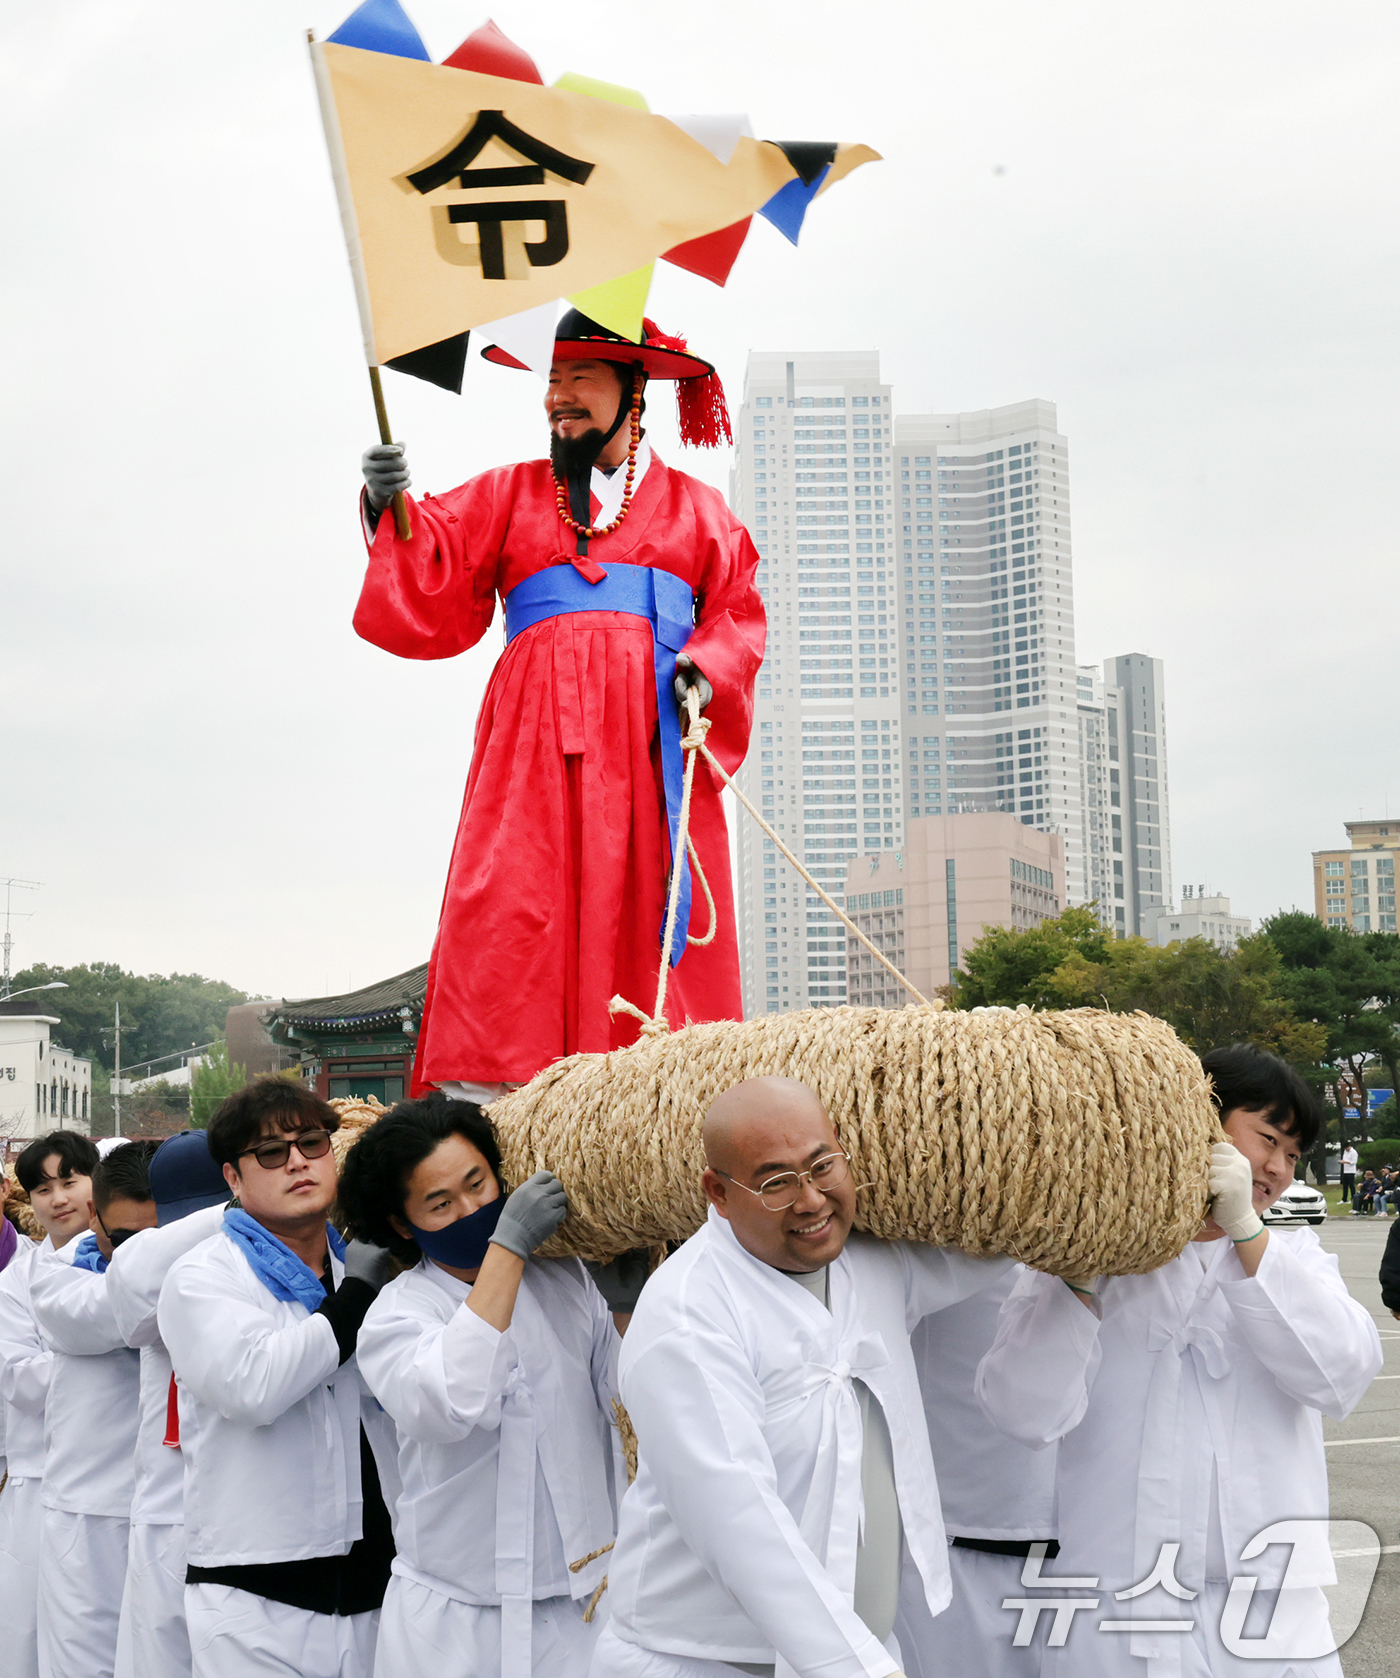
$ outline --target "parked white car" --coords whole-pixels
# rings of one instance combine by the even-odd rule
[[[1317,1225],[1326,1222],[1328,1215],[1326,1200],[1322,1192],[1303,1181],[1295,1180],[1273,1205],[1263,1212],[1262,1219],[1266,1225],[1276,1224],[1287,1225],[1305,1223]]]

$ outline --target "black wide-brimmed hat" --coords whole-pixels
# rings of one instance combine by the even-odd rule
[[[685,338],[663,334],[652,321],[644,318],[642,339],[636,342],[608,330],[575,309],[568,310],[557,324],[554,352],[557,360],[605,360],[640,369],[648,378],[675,381],[681,442],[691,447],[715,447],[733,438],[722,385],[713,366],[689,351]],[[482,351],[483,357],[497,364],[526,371],[527,365],[498,345],[490,345]]]
[[[652,321],[643,320],[643,339],[636,343],[599,325],[574,308],[563,314],[556,329],[555,352],[556,359],[596,359],[640,366],[650,379],[681,380],[714,375],[713,366],[690,352],[684,339],[663,335]],[[484,358],[501,365],[528,371],[526,365],[501,347],[492,344],[482,351]]]

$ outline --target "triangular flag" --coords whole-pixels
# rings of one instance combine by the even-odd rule
[[[553,359],[556,327],[559,315],[559,302],[554,301],[493,322],[487,329],[495,345],[514,358],[522,367],[533,371],[547,380]]]
[[[780,149],[797,172],[799,179],[806,185],[818,184],[818,178],[834,160],[837,152],[837,145],[833,142],[795,142],[769,141]]]
[[[580,292],[571,294],[569,300],[580,312],[598,324],[634,342],[641,342],[643,317],[655,264],[649,263],[626,275]]]
[[[748,217],[728,227],[679,245],[664,253],[663,260],[721,286],[725,284],[750,229],[752,217]]]
[[[468,333],[464,332],[441,341],[406,353],[387,362],[388,366],[399,372],[424,380],[460,396],[468,347]]]
[[[740,138],[752,136],[752,129],[747,114],[697,115],[668,116],[667,119],[709,150],[721,163],[728,165]]]
[[[757,211],[796,246],[807,210],[824,183],[830,165],[824,167],[809,185],[800,178],[792,179]]]
[[[430,55],[398,0],[366,0],[327,38],[331,43],[395,56],[431,62]]]
[[[649,107],[645,98],[640,92],[568,71],[559,77],[554,84],[555,88],[599,98],[612,103],[647,111]]]
[[[642,336],[642,322],[655,263],[648,263],[623,276],[569,296],[569,301],[590,319],[634,342],[639,342]],[[647,101],[640,92],[568,71],[555,81],[556,88],[587,95],[611,103],[647,111]]]
[[[530,55],[509,40],[493,21],[488,19],[486,23],[470,34],[444,62],[447,66],[493,76],[543,85],[543,79]]]

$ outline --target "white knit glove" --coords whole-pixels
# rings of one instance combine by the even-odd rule
[[[1249,1160],[1230,1142],[1222,1141],[1212,1145],[1209,1175],[1211,1199],[1210,1213],[1217,1225],[1236,1243],[1247,1241],[1258,1235],[1264,1226],[1253,1206],[1253,1175]]]

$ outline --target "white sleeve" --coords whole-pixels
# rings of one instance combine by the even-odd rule
[[[478,1428],[492,1432],[500,1427],[502,1390],[517,1360],[510,1332],[503,1334],[461,1303],[446,1324],[406,1311],[389,1288],[384,1291],[366,1315],[357,1342],[357,1364],[364,1381],[404,1436],[427,1444],[459,1441]]]
[[[1220,1292],[1230,1305],[1242,1337],[1287,1395],[1338,1420],[1350,1413],[1382,1366],[1383,1352],[1376,1325],[1369,1312],[1349,1295],[1336,1256],[1325,1251],[1313,1230],[1305,1230],[1290,1240],[1273,1231],[1255,1276],[1222,1283]]]
[[[166,1226],[139,1231],[117,1248],[105,1276],[117,1325],[127,1346],[140,1347],[158,1342],[157,1310],[161,1288],[173,1262],[220,1230],[224,1208],[217,1207],[199,1211]]]
[[[31,1307],[41,1335],[57,1351],[77,1356],[102,1355],[126,1345],[118,1329],[107,1290],[105,1275],[76,1267],[52,1256],[34,1266],[30,1282]]]
[[[0,1399],[24,1414],[42,1417],[45,1410],[54,1354],[42,1339],[29,1305],[27,1285],[30,1267],[21,1269],[13,1263],[0,1279]]]
[[[1040,1449],[1066,1435],[1082,1420],[1102,1355],[1098,1337],[1100,1313],[1097,1303],[1089,1310],[1061,1279],[1028,1270],[1020,1277],[1000,1308],[996,1338],[976,1370],[975,1391],[984,1413],[1004,1433],[1033,1449]]]
[[[158,1327],[179,1381],[203,1405],[232,1421],[255,1427],[269,1425],[318,1386],[330,1383],[340,1365],[339,1347],[330,1320],[320,1313],[275,1327],[267,1311],[223,1276],[197,1251],[173,1266],[161,1290],[157,1315]]]
[[[906,1282],[907,1326],[911,1329],[925,1317],[959,1303],[1001,1280],[1015,1267],[1015,1260],[1005,1257],[973,1257],[958,1250],[910,1242],[900,1242],[897,1247],[904,1261]]]
[[[835,1586],[779,1495],[775,1466],[763,1432],[764,1396],[745,1353],[730,1333],[692,1318],[684,1326],[672,1327],[624,1362],[621,1395],[636,1429],[641,1457],[664,1505],[685,1543],[715,1580],[727,1590],[768,1643],[799,1672],[842,1678],[896,1673],[897,1667]]]

